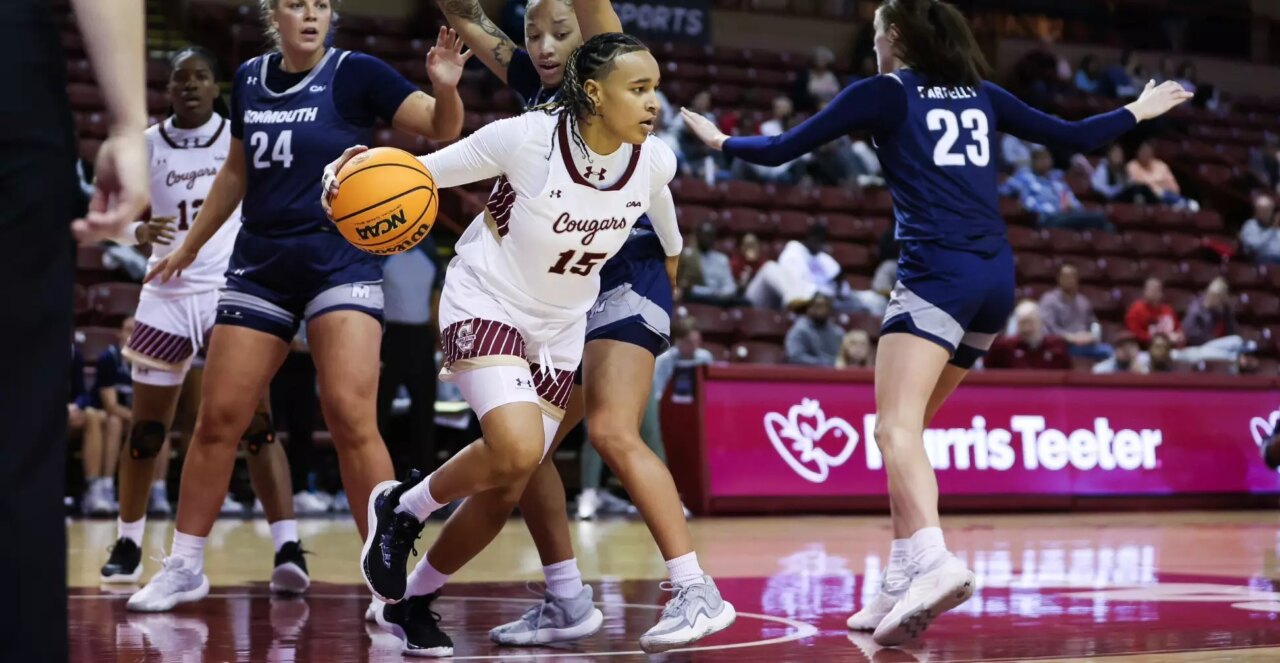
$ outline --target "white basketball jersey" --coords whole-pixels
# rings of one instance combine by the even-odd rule
[[[145,134],[150,155],[150,174],[151,217],[174,217],[176,237],[169,245],[153,245],[148,270],[184,241],[193,222],[230,150],[230,123],[216,112],[208,123],[196,129],[175,128],[171,118],[147,129]],[[241,225],[239,207],[201,249],[195,261],[178,276],[165,283],[153,281],[144,286],[144,293],[169,296],[197,293],[221,288],[225,282],[225,274],[235,240]]]
[[[543,116],[536,127],[551,133],[548,176],[542,190],[532,197],[521,194],[502,179],[486,210],[468,228],[456,245],[457,253],[505,305],[517,307],[554,327],[584,316],[599,296],[601,266],[621,249],[637,219],[649,209],[651,194],[651,163],[656,151],[653,138],[641,145],[624,145],[621,149],[632,150],[623,175],[606,189],[597,189],[574,165],[568,127],[562,116]]]

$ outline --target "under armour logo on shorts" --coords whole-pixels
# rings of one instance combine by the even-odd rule
[[[532,379],[527,379],[516,377],[516,387],[524,389],[533,389],[534,385]]]
[[[584,173],[584,177],[589,178],[594,175],[598,177],[598,181],[604,181],[607,170],[603,168],[597,173],[593,172],[595,167],[589,166]]]
[[[560,190],[552,190],[550,193],[550,197],[553,198],[561,198],[562,191]]]

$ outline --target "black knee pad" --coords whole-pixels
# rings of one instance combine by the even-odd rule
[[[258,412],[253,417],[243,437],[248,452],[254,455],[258,454],[263,446],[275,441],[275,431],[274,422],[270,414]]]
[[[155,458],[160,452],[167,437],[167,429],[160,421],[138,421],[132,426],[129,442],[129,454],[132,459],[146,459]]]

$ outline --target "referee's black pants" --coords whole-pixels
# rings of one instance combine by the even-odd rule
[[[388,322],[385,327],[381,348],[382,364],[378,388],[377,407],[379,429],[388,446],[397,477],[403,480],[411,469],[418,469],[424,472],[434,471],[436,465],[435,428],[434,418],[438,384],[438,377],[435,359],[436,332],[433,324],[405,324]],[[398,435],[399,430],[392,430],[391,419],[392,404],[399,385],[405,385],[411,400],[408,435]]]

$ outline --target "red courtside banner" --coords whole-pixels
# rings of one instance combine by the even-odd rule
[[[1071,384],[1065,378],[1027,385],[1025,378],[1005,385],[989,375],[959,387],[925,432],[925,444],[943,495],[1025,495],[1118,496],[1211,493],[1280,493],[1280,475],[1260,462],[1259,446],[1280,421],[1280,390],[1266,381],[1251,390],[1161,386],[1159,381],[1109,386],[1094,377],[1091,384]],[[873,439],[875,416],[873,383],[866,381],[803,380],[807,371],[791,369],[784,379],[752,378],[749,373],[712,367],[701,382],[699,398],[704,436],[705,481],[709,498],[882,496],[886,494],[884,464]]]

